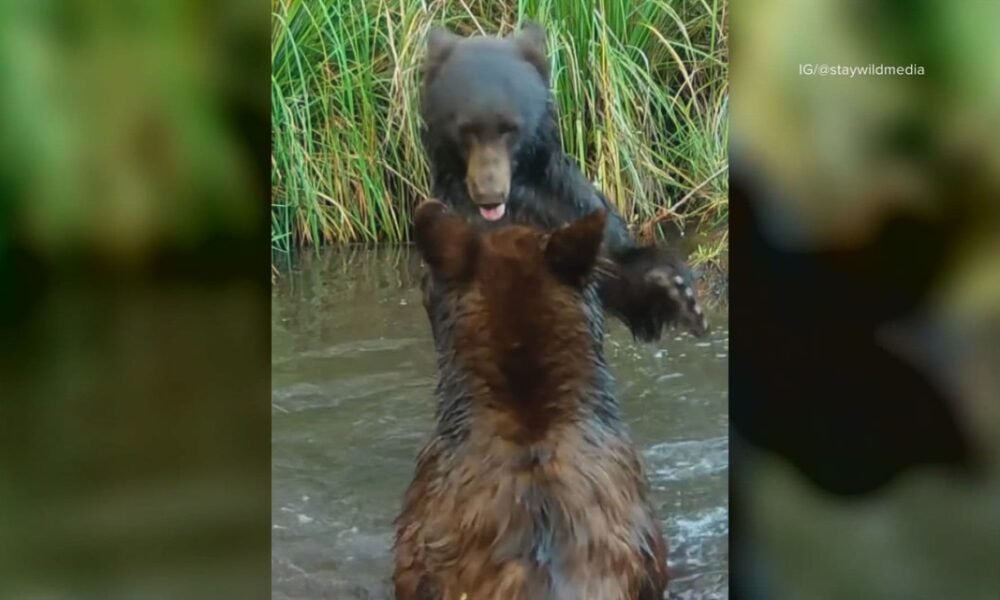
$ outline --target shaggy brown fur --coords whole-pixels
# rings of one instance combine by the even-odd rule
[[[592,277],[607,218],[602,210],[548,235],[534,228],[511,226],[483,234],[436,202],[417,209],[416,238],[440,293],[434,314],[441,322],[437,339],[441,377],[437,433],[419,455],[417,469],[397,522],[394,580],[397,600],[498,600],[659,600],[667,583],[665,542],[646,497],[646,482],[641,463],[619,416],[601,345],[603,322]]]

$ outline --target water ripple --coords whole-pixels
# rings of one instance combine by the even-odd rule
[[[646,450],[645,455],[649,469],[651,481],[655,483],[672,482],[704,477],[727,471],[728,465],[729,441],[724,436],[702,440],[689,440],[657,444]]]

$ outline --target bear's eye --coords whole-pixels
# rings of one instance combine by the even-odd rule
[[[509,135],[516,134],[519,128],[517,123],[509,121],[504,121],[499,124],[499,133],[502,135]]]
[[[474,138],[477,134],[477,126],[473,123],[467,123],[459,123],[458,128],[459,136],[463,139],[469,139]]]

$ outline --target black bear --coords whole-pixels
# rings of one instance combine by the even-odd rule
[[[572,159],[563,153],[554,100],[549,88],[549,69],[544,30],[533,22],[507,38],[479,37],[464,38],[439,27],[431,30],[423,71],[421,114],[424,123],[423,142],[432,168],[433,196],[480,226],[514,222],[552,229],[602,208],[608,214],[601,263],[599,289],[604,308],[622,320],[638,340],[659,340],[665,327],[680,322],[696,335],[704,335],[708,325],[692,287],[687,266],[664,248],[638,246],[632,239],[622,218],[614,211],[606,197],[586,179]]]
[[[620,415],[603,349],[604,312],[600,309],[595,273],[607,221],[603,209],[548,233],[537,228],[515,225],[482,230],[437,202],[426,202],[416,211],[415,238],[437,291],[435,309],[439,374],[437,428],[419,455],[416,472],[396,523],[394,583],[396,600],[539,600],[543,599],[660,600],[667,584],[666,543],[647,496],[648,485],[640,459]]]

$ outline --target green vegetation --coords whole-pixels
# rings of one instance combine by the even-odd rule
[[[418,72],[428,28],[441,23],[460,33],[509,34],[522,19],[537,19],[547,30],[565,146],[639,231],[651,232],[655,223],[676,220],[705,235],[691,257],[694,262],[713,261],[724,254],[727,215],[728,64],[726,0],[600,0],[592,1],[549,0],[499,1],[487,0],[274,0],[272,51],[272,244],[277,251],[325,243],[405,240],[412,209],[428,192],[427,168],[419,141]]]

